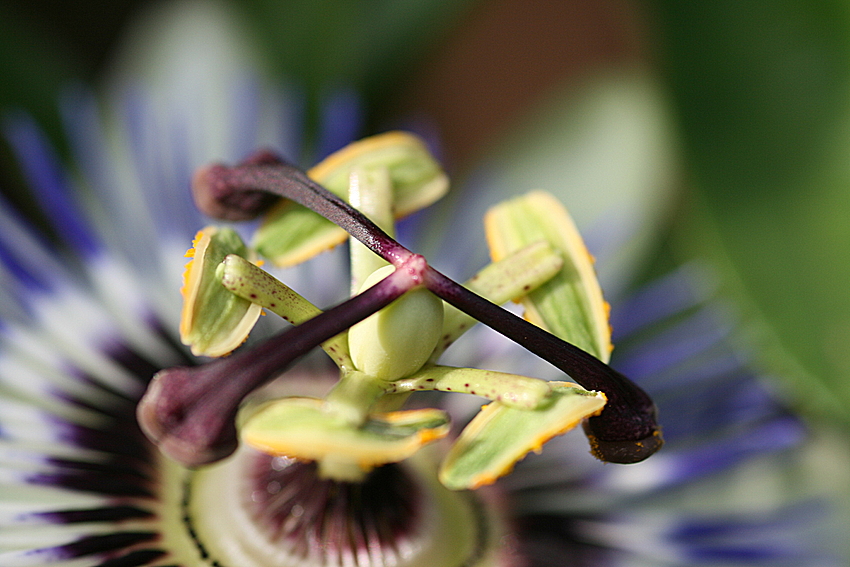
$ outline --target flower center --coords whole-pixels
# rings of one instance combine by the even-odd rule
[[[360,567],[389,566],[408,567],[493,565],[505,551],[501,548],[506,530],[494,500],[486,492],[449,491],[437,481],[433,454],[419,455],[402,463],[376,468],[361,482],[351,483],[320,478],[316,464],[267,455],[242,447],[234,456],[217,465],[186,473],[182,523],[203,564],[221,567]]]
[[[421,492],[408,471],[397,465],[389,465],[375,469],[361,482],[343,482],[319,478],[317,463],[296,461],[285,457],[273,457],[264,454],[256,456],[251,497],[251,512],[259,526],[263,526],[270,540],[279,542],[301,558],[324,564],[359,565],[397,564],[400,558],[410,555],[415,547],[415,539],[422,529],[422,515],[425,510]]]

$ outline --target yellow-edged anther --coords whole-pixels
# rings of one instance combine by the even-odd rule
[[[179,329],[182,342],[191,348],[195,355],[221,356],[230,352],[245,341],[261,312],[260,306],[238,297],[223,287],[217,270],[225,256],[230,253],[247,254],[247,249],[233,229],[221,229],[210,225],[198,232],[193,243],[192,258],[185,266],[182,286],[183,304]]]
[[[581,420],[600,413],[606,402],[605,394],[587,391],[574,384],[565,382],[550,382],[552,393],[534,410],[525,410],[508,407],[498,402],[494,402],[484,407],[464,429],[441,466],[440,481],[450,489],[473,489],[491,483],[510,472],[518,461],[530,452],[539,453],[543,445],[552,438],[574,428]]]
[[[354,426],[328,412],[323,400],[293,397],[269,402],[257,408],[254,414],[247,418],[240,432],[241,439],[249,445],[268,454],[283,455],[304,460],[321,461],[332,459],[356,463],[366,472],[374,467],[403,460],[411,456],[424,446],[448,435],[451,426],[446,413],[435,409],[422,409],[370,414],[364,427]]]
[[[351,172],[357,170],[363,171],[386,170],[392,189],[392,211],[395,218],[405,216],[431,204],[444,195],[448,188],[448,178],[420,138],[406,132],[390,132],[355,142],[329,156],[307,172],[309,177],[343,199],[348,199]],[[346,232],[328,221],[288,200],[282,200],[264,215],[263,222],[254,236],[253,248],[278,266],[285,267],[295,265],[344,242],[348,237]]]
[[[485,231],[493,260],[497,261],[535,242],[545,241],[562,254],[564,264],[559,274],[521,299],[529,321],[578,346],[605,362],[610,358],[610,329],[608,323],[609,310],[605,304],[593,265],[594,259],[587,249],[569,213],[560,202],[548,193],[536,191],[500,203],[489,210],[485,218]]]

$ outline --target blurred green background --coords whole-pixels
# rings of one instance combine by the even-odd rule
[[[233,4],[249,26],[274,75],[299,82],[314,102],[336,85],[354,86],[362,94],[370,132],[405,116],[427,116],[444,140],[445,156],[453,172],[467,172],[535,104],[558,87],[602,69],[636,65],[651,72],[665,94],[679,144],[680,168],[666,226],[648,263],[707,256],[720,268],[725,286],[746,312],[746,339],[774,372],[791,400],[810,415],[850,424],[850,294],[847,289],[850,278],[850,3],[834,0],[599,1],[590,6],[580,1],[361,0],[309,1],[241,0]],[[61,151],[63,144],[55,102],[63,85],[73,78],[97,84],[130,17],[147,4],[136,0],[65,2],[57,0],[0,1],[0,108],[24,108],[41,121]],[[0,148],[1,191],[36,216],[13,166],[8,147]]]

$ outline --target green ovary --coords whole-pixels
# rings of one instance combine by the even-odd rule
[[[352,327],[349,332],[349,345],[354,365],[366,374],[388,381],[396,380],[417,371],[426,362],[433,351],[440,336],[443,320],[442,301],[425,288],[417,288],[406,293],[392,304]],[[391,265],[375,271],[366,281],[361,292],[370,287],[394,271]]]

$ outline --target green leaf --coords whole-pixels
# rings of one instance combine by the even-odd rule
[[[469,0],[328,0],[321,2],[310,0],[244,0],[239,3],[254,25],[256,39],[260,41],[281,76],[294,77],[305,82],[311,97],[325,92],[329,85],[344,84],[367,90],[376,99],[375,109],[388,102],[403,81],[409,77],[412,64],[431,51],[476,3]]]
[[[192,248],[186,255],[194,258],[186,266],[182,291],[184,300],[180,326],[181,341],[190,347],[194,355],[221,356],[230,352],[244,342],[260,315],[261,307],[237,296],[226,289],[221,283],[220,265],[228,254],[247,255],[248,251],[241,239],[232,229],[209,226],[198,232]]]
[[[494,260],[498,260],[532,243],[542,240],[548,242],[563,255],[564,263],[559,273],[523,297],[522,302],[526,309],[526,316],[531,322],[576,345],[605,362],[609,361],[611,348],[608,320],[608,305],[604,300],[593,266],[593,260],[566,209],[553,196],[543,192],[533,192],[495,205],[486,215],[485,222],[488,243]]]
[[[381,168],[388,171],[393,193],[392,209],[395,217],[400,218],[429,205],[444,195],[448,188],[448,179],[420,139],[414,135],[402,132],[390,132],[353,143],[328,157],[307,173],[311,178],[343,199],[348,200],[350,174],[355,170],[367,172]],[[348,235],[345,231],[315,213],[289,201],[283,201],[269,212],[254,236],[251,247],[279,266],[290,266],[304,261],[319,253],[344,242]]]
[[[543,444],[553,437],[564,433],[575,426],[583,419],[600,412],[606,401],[603,393],[587,391],[572,383],[560,382],[550,382],[553,391],[537,409],[527,410],[512,408],[497,402],[493,402],[484,407],[466,427],[442,463],[439,475],[441,482],[451,490],[474,489],[491,483],[510,472],[515,464],[530,451],[539,452]]]
[[[246,421],[240,429],[241,439],[249,445],[266,453],[316,461],[331,459],[337,462],[346,460],[366,470],[384,464],[401,461],[411,456],[422,447],[448,435],[450,418],[444,411],[433,409],[409,410],[370,415],[361,426],[353,425],[328,411],[324,401],[312,398],[286,398],[263,404]]]
[[[0,73],[2,73],[4,86],[0,91],[0,107],[4,112],[13,109],[20,109],[33,114],[39,124],[47,130],[56,142],[62,141],[61,130],[57,110],[57,101],[63,87],[81,75],[90,75],[92,65],[88,64],[75,49],[76,45],[69,45],[61,34],[53,34],[53,25],[47,24],[49,18],[33,18],[33,9],[24,8],[25,4],[8,2],[0,4]],[[61,6],[54,10],[42,10],[54,17],[59,17]],[[82,11],[83,7],[69,8],[69,10]]]
[[[658,45],[681,124],[682,139],[688,159],[688,186],[695,188],[695,214],[681,219],[676,243],[688,254],[708,255],[723,271],[724,283],[737,293],[752,323],[746,330],[759,341],[758,350],[774,373],[793,385],[797,403],[808,411],[850,423],[850,352],[845,343],[850,330],[850,298],[846,283],[850,277],[850,173],[848,153],[850,139],[850,4],[844,1],[772,0],[739,3],[731,0],[709,3],[656,0],[652,5],[664,42]]]

